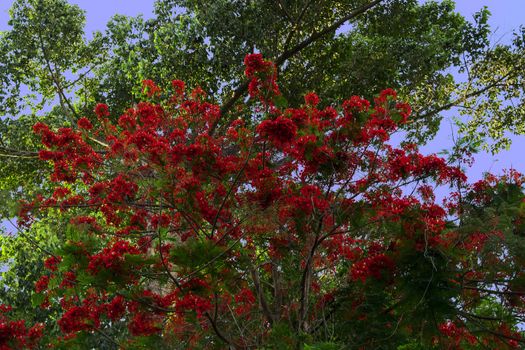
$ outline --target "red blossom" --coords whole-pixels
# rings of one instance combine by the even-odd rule
[[[124,314],[126,310],[126,303],[123,297],[119,295],[117,295],[117,296],[113,298],[111,302],[106,305],[106,311],[107,315],[110,320],[115,321],[122,317]]]
[[[207,311],[211,310],[211,305],[210,301],[206,298],[191,293],[187,293],[189,294],[184,295],[181,299],[176,302],[176,308],[177,312],[181,313],[190,312],[196,312],[197,316],[200,317]]]
[[[43,335],[44,324],[38,323],[28,329],[24,320],[10,320],[4,315],[0,315],[0,349],[5,350],[31,349],[36,348],[38,342]]]
[[[239,105],[234,114],[221,116],[220,107],[210,102],[201,88],[186,95],[183,81],[172,81],[173,96],[159,102],[138,102],[116,120],[106,119],[92,125],[86,117],[78,120],[79,129],[89,130],[101,143],[86,139],[86,132],[68,128],[53,129],[39,122],[32,127],[44,145],[38,156],[53,165],[51,195],[20,204],[19,223],[27,227],[40,219],[39,212],[57,208],[68,230],[58,256],[48,258],[43,265],[49,270],[34,287],[46,297],[43,307],[59,308],[58,326],[69,339],[80,332],[91,333],[101,325],[125,324],[130,329],[121,336],[145,337],[158,334],[168,341],[175,338],[189,347],[195,339],[222,347],[217,331],[227,330],[226,338],[235,348],[254,343],[241,334],[252,334],[263,346],[276,322],[295,325],[301,334],[327,322],[331,307],[349,304],[344,317],[357,330],[375,317],[366,309],[378,304],[386,327],[393,327],[399,309],[384,310],[398,302],[404,313],[403,334],[414,337],[410,316],[430,304],[434,286],[412,300],[401,282],[431,277],[460,305],[482,305],[484,294],[474,289],[487,274],[479,265],[492,266],[493,280],[515,280],[500,289],[521,293],[520,267],[523,259],[516,255],[510,265],[503,257],[513,252],[503,248],[507,238],[518,239],[525,218],[521,210],[510,210],[516,231],[495,233],[502,225],[496,214],[481,213],[488,225],[471,230],[471,222],[460,229],[453,216],[468,211],[474,217],[481,215],[478,206],[495,204],[503,198],[509,182],[520,187],[524,180],[513,171],[504,178],[490,177],[467,188],[463,171],[436,155],[422,155],[413,143],[396,148],[387,141],[400,125],[405,124],[411,111],[390,88],[383,91],[374,103],[354,95],[339,105],[318,110],[319,98],[315,93],[306,94],[303,107],[280,110],[275,99],[279,92],[275,65],[256,53],[245,57],[249,93],[262,103]],[[475,335],[439,314],[436,329],[447,346],[470,343]],[[0,318],[0,346],[19,338],[38,337],[42,329],[27,330],[22,322]],[[444,205],[436,204],[435,185],[459,186]],[[144,91],[149,97],[164,98],[152,80],[145,80]],[[525,306],[523,297],[501,297],[519,313]],[[94,111],[101,118],[110,116],[108,106],[99,103]],[[494,332],[502,332],[513,339],[518,336],[508,328],[493,326]],[[472,291],[459,290],[461,286],[472,286]],[[385,290],[375,294],[378,285]],[[516,193],[516,204],[523,199]],[[20,348],[27,343],[15,343]]]
[[[75,306],[67,310],[62,317],[58,320],[58,324],[62,332],[67,334],[89,329],[93,328],[97,320],[93,319],[88,306]]]
[[[172,86],[174,90],[175,95],[178,96],[182,96],[184,93],[185,88],[185,84],[183,81],[179,80],[173,80],[172,82]]]
[[[135,247],[130,245],[128,241],[119,240],[112,244],[110,247],[104,248],[101,252],[90,257],[90,259],[88,267],[88,271],[93,274],[97,273],[102,269],[115,270],[113,271],[119,272],[123,268],[124,256],[125,254],[129,254],[133,255],[140,254],[140,251]]]
[[[159,333],[161,329],[157,321],[153,318],[151,314],[137,313],[130,322],[128,327],[131,334],[135,336],[146,336],[155,334]]]
[[[263,71],[267,69],[271,64],[270,62],[264,60],[262,54],[247,54],[244,59],[245,71],[245,75],[248,77],[252,77],[255,73]]]
[[[274,120],[265,120],[258,126],[257,130],[261,135],[269,138],[272,142],[278,146],[282,146],[290,143],[296,136],[297,130],[296,126],[290,119],[283,116],[279,116]]]
[[[310,92],[312,93],[309,93],[304,96],[305,104],[313,107],[317,106],[319,103],[319,98],[316,93]]]
[[[58,267],[56,266],[61,262],[62,258],[58,256],[51,256],[45,260],[44,265],[48,270],[52,271],[56,271]]]
[[[77,122],[78,127],[82,129],[89,130],[93,129],[93,125],[92,124],[86,117],[81,117]]]
[[[343,109],[347,114],[351,115],[353,111],[360,112],[367,111],[370,106],[370,102],[358,96],[353,96],[349,99],[344,101],[342,105]]]
[[[237,315],[241,315],[246,313],[249,312],[256,300],[255,297],[250,289],[245,288],[240,291],[236,296],[235,294],[235,301],[238,305],[235,310],[235,311]]]
[[[161,90],[152,80],[148,79],[144,80],[143,79],[142,85],[143,83],[143,93],[144,93],[149,97],[151,97],[160,94]]]
[[[48,288],[49,280],[49,276],[45,275],[44,275],[40,277],[40,278],[35,284],[35,291],[38,293],[40,293],[44,291]]]
[[[94,111],[97,116],[101,118],[104,117],[106,117],[110,115],[108,106],[107,105],[102,103],[98,103],[95,107]]]
[[[360,280],[364,282],[371,277],[377,280],[381,280],[385,277],[389,278],[388,274],[392,272],[395,267],[395,263],[393,259],[388,256],[384,254],[375,254],[364,259],[356,263],[352,266],[351,273],[352,279],[356,280]]]
[[[250,54],[246,56],[244,61],[245,65],[245,74],[250,80],[248,87],[249,94],[253,97],[258,97],[263,104],[272,104],[273,97],[280,95],[280,91],[276,82],[277,76],[277,70],[274,64],[270,61],[264,60],[261,54]]]

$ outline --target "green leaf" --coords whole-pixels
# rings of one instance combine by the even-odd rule
[[[38,293],[34,293],[31,297],[31,303],[33,307],[39,307],[44,301],[46,297],[44,294]]]

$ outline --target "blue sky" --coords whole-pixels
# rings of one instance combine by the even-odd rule
[[[493,42],[506,43],[511,42],[513,30],[525,24],[525,0],[456,0],[456,9],[468,19],[471,20],[474,13],[484,6],[487,6],[491,14],[489,22],[492,28],[493,32],[491,39]],[[490,172],[496,174],[501,174],[503,170],[513,168],[525,174],[525,162],[523,156],[525,148],[525,135],[520,135],[511,137],[512,143],[510,150],[501,152],[495,155],[482,152],[475,156],[475,163],[467,172],[470,181],[472,182],[481,178],[484,172]],[[434,140],[426,147],[421,150],[431,152],[437,152],[452,145],[452,138],[451,133],[450,120],[444,119],[440,132]],[[448,113],[449,118],[456,115]]]
[[[525,0],[456,0],[456,9],[468,19],[472,19],[472,15],[482,7],[487,6],[492,14],[490,21],[491,26],[495,31],[492,37],[492,42],[507,42],[511,39],[513,30],[525,23]],[[152,16],[154,0],[70,0],[70,3],[76,4],[87,12],[86,32],[90,33],[96,30],[104,30],[105,25],[111,16],[118,13],[132,16],[143,14],[145,18]],[[485,153],[477,154],[474,166],[467,171],[471,182],[481,178],[483,172],[490,171],[497,174],[501,173],[502,169],[514,168],[525,174],[525,163],[521,155],[525,149],[525,136],[514,136],[512,148],[508,151],[503,151],[495,156]],[[452,145],[450,121],[445,119],[437,138],[422,150],[425,152],[437,152]],[[0,30],[8,30],[8,10],[13,2],[12,0],[0,0]],[[450,117],[455,116],[449,112]]]

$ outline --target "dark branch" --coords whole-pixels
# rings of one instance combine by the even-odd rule
[[[274,60],[275,65],[278,67],[282,65],[286,60],[294,56],[301,51],[324,36],[335,31],[346,22],[353,19],[379,4],[385,0],[375,0],[351,12],[329,26],[318,32],[315,32],[310,36],[292,48],[284,52]],[[244,95],[248,88],[249,82],[248,80],[244,80],[234,92],[232,97],[221,106],[220,115],[222,116],[229,112],[240,97]],[[218,118],[211,127],[209,134],[213,135],[218,125],[220,118]]]

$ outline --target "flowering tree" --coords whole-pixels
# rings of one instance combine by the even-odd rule
[[[523,233],[522,176],[512,172],[501,178],[490,177],[469,187],[461,169],[434,155],[422,156],[413,143],[395,147],[389,143],[390,135],[409,120],[410,106],[397,100],[395,90],[385,89],[372,103],[355,95],[336,107],[317,108],[320,98],[309,92],[300,108],[285,108],[277,84],[274,64],[253,53],[244,59],[251,100],[236,111],[252,117],[229,122],[223,120],[218,106],[208,102],[201,88],[187,92],[183,81],[172,81],[172,91],[163,91],[151,81],[144,81],[144,100],[116,119],[105,104],[97,104],[93,118],[81,117],[77,127],[54,130],[40,122],[33,127],[45,147],[38,156],[53,165],[54,193],[22,204],[19,216],[21,226],[35,225],[41,212],[55,212],[66,225],[63,244],[44,261],[48,272],[36,283],[33,301],[38,307],[59,309],[56,324],[63,335],[58,339],[46,338],[40,324],[28,329],[23,321],[11,319],[9,307],[3,307],[0,319],[0,346],[5,349],[37,346],[36,339],[59,348],[81,347],[93,333],[108,340],[108,348],[285,349],[430,349],[518,348],[523,339],[516,327],[524,315]],[[433,185],[448,185],[455,190],[443,205],[436,204]]]

